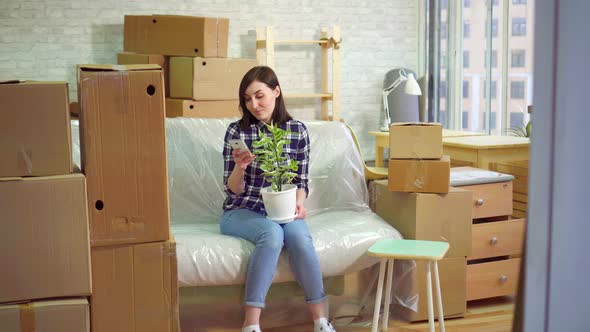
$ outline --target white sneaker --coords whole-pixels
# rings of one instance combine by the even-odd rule
[[[332,324],[326,321],[316,325],[315,324],[314,332],[336,332],[336,331],[332,325]]]

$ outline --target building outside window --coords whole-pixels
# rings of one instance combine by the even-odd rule
[[[512,18],[512,36],[525,36],[526,34],[526,19],[524,18]]]
[[[463,84],[463,98],[469,98],[469,81],[465,81],[464,79]]]
[[[497,81],[493,80],[491,86],[491,99],[496,99],[497,91]],[[484,94],[484,98],[487,98],[487,93],[488,89],[487,84],[487,80],[484,80],[484,89],[483,87]]]
[[[510,91],[510,97],[513,99],[524,99],[525,97],[525,82],[523,81],[513,81],[511,82]]]
[[[463,68],[468,68],[469,66],[469,51],[463,51]]]
[[[516,49],[511,51],[511,67],[512,67],[516,68],[525,67],[525,50],[521,49]]]

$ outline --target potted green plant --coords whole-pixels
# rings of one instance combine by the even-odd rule
[[[270,184],[270,186],[264,187],[261,192],[266,212],[268,218],[281,223],[289,222],[294,219],[296,207],[296,194],[297,186],[290,184],[295,177],[299,162],[295,160],[289,160],[284,153],[284,147],[291,142],[288,138],[290,131],[285,131],[274,124],[272,125],[266,125],[271,134],[269,135],[259,130],[259,139],[253,142],[253,152],[256,156],[264,177]]]

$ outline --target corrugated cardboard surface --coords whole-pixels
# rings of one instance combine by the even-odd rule
[[[448,242],[450,247],[446,257],[465,257],[471,255],[472,227],[472,192],[458,188],[451,187],[448,194],[434,194],[395,192],[388,191],[388,180],[373,181],[372,190],[375,212],[399,231],[403,237],[408,239],[442,241]]]
[[[12,305],[0,305],[0,327],[2,332],[31,332],[35,331],[52,332],[84,332],[90,331],[89,307],[88,302],[84,297],[79,299],[69,299],[45,301],[37,301],[29,303]]]
[[[449,258],[438,261],[438,265],[444,317],[463,317],[466,311],[466,261],[465,257],[460,257],[456,258]],[[412,270],[412,294],[418,294],[418,310],[415,312],[409,309],[396,304],[392,310],[396,316],[408,321],[423,321],[428,319],[426,281],[426,265],[425,261],[417,261],[417,269]],[[437,307],[434,279],[434,267],[432,270],[433,292],[432,292],[435,317],[438,317],[438,305]]]
[[[170,96],[173,98],[180,98],[198,100],[234,100],[238,98],[240,82],[247,71],[258,65],[257,59],[212,59],[185,57],[170,57]]]
[[[390,158],[399,159],[440,159],[443,153],[442,142],[442,127],[440,123],[392,123],[389,128],[390,148]]]
[[[0,233],[0,265],[2,269],[0,276],[0,302],[9,302],[54,297],[89,295],[91,289],[87,207],[85,178],[81,173],[61,176],[17,178],[0,180],[0,208],[2,229]]]
[[[169,57],[164,55],[156,54],[143,54],[127,52],[117,53],[117,63],[122,65],[135,64],[156,64],[162,67],[163,71],[165,96],[169,96]]]
[[[92,332],[150,332],[178,332],[178,290],[176,244],[172,241],[161,242],[132,245],[124,245],[92,248],[93,276],[93,293],[91,299],[92,321]]]
[[[42,176],[66,174],[72,173],[71,138],[68,87],[67,82],[24,82],[11,84],[0,84],[0,153],[2,160],[0,164],[0,177],[27,176]]]
[[[134,52],[148,54],[160,54],[174,56],[185,56],[214,57],[227,58],[229,23],[229,19],[225,18],[185,16],[163,15],[156,15],[138,16],[126,15],[124,19],[124,50],[128,52]]]
[[[141,70],[141,66],[130,66],[133,71],[126,71],[127,66],[110,66],[100,70],[103,66],[83,68],[79,71],[79,98],[81,107],[80,130],[82,168],[87,177],[91,239],[91,246],[162,241],[169,237],[169,211],[166,152],[164,125],[164,99],[162,87],[162,70],[154,65],[142,65],[152,69]]]
[[[240,117],[241,113],[239,110],[239,99],[231,100],[207,101],[198,101],[182,99],[176,99],[168,98],[166,101],[166,113],[167,117],[184,117],[207,118],[217,118]]]
[[[449,156],[444,156],[439,160],[411,159],[390,159],[388,169],[389,191],[412,192],[437,193],[447,193],[449,189],[450,179],[450,160]]]

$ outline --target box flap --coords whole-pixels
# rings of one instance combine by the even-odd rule
[[[430,123],[424,122],[396,122],[394,123],[393,123],[389,126],[442,126],[442,124],[441,123],[431,122]]]
[[[156,64],[132,64],[128,65],[106,64],[77,64],[78,71],[82,70],[87,71],[127,71],[150,70],[160,70],[163,68]]]
[[[4,182],[15,181],[39,181],[56,180],[85,177],[84,174],[78,173],[72,173],[70,174],[50,176],[45,176],[23,177],[6,177],[0,178],[0,183]]]

